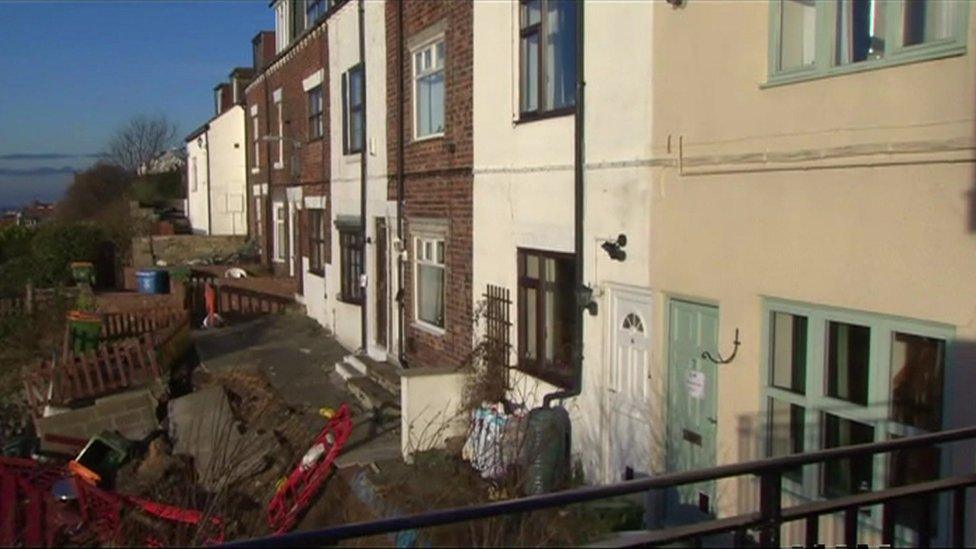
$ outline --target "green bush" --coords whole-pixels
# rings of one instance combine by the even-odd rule
[[[166,201],[185,198],[184,188],[181,171],[173,171],[164,173],[146,175],[136,180],[132,186],[133,197],[144,205],[153,205],[162,203]]]
[[[35,233],[34,229],[15,225],[0,228],[0,262],[5,262],[14,259],[24,257],[30,253],[30,243]]]
[[[31,243],[31,254],[34,260],[33,271],[35,284],[40,287],[44,287],[66,283],[71,280],[70,261],[85,261],[96,262],[99,257],[99,252],[107,237],[102,229],[92,223],[51,223],[40,228]]]

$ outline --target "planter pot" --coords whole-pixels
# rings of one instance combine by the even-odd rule
[[[73,279],[78,285],[85,284],[94,285],[95,281],[95,272],[94,265],[90,262],[71,262],[70,267]]]

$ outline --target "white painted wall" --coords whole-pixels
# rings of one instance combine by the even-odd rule
[[[379,0],[365,1],[365,23],[367,139],[364,153],[367,157],[367,243],[366,247],[368,336],[370,342],[375,340],[375,288],[373,283],[375,270],[375,217],[387,217],[387,226],[395,226],[395,217],[390,218],[390,212],[395,212],[395,202],[387,202],[386,95],[385,3]],[[341,75],[359,62],[358,3],[353,1],[344,5],[331,18],[328,26],[330,85],[329,89],[331,141],[331,223],[341,216],[359,217],[361,213],[360,167],[362,154],[343,155]],[[351,349],[361,348],[361,309],[359,305],[345,303],[336,298],[340,292],[340,254],[338,232],[333,229],[332,263],[326,267],[324,317],[327,326],[332,329],[340,343]],[[370,347],[373,357],[386,359],[386,354]],[[392,276],[388,285],[396,287]]]
[[[207,130],[186,144],[187,155],[188,207],[187,215],[194,233],[221,235],[246,235],[248,230],[247,223],[246,176],[244,111],[243,106],[235,105],[209,122]]]
[[[205,132],[186,143],[187,161],[186,167],[187,173],[187,187],[186,214],[194,234],[209,234],[209,215],[208,198],[209,186],[207,164],[208,160],[207,151],[207,133]]]
[[[648,287],[649,220],[646,205],[650,191],[651,66],[650,47],[653,10],[650,2],[590,2],[586,9],[586,145],[587,149],[584,278],[593,289],[601,314],[585,319],[583,394],[567,404],[573,420],[573,454],[582,463],[587,480],[601,482],[619,478],[604,467],[606,416],[604,404],[606,382],[604,336],[608,329],[608,304],[603,294],[607,283]],[[572,115],[518,124],[518,14],[515,2],[475,2],[474,7],[474,207],[474,300],[481,300],[486,284],[501,285],[517,293],[517,251],[519,247],[573,253],[574,156],[573,151],[574,120]],[[512,397],[534,407],[555,387],[527,375],[517,374]],[[628,258],[625,263],[612,262],[599,247],[603,239],[626,233]],[[513,304],[512,342],[517,344],[517,309]],[[626,54],[606,44],[627,44]]]

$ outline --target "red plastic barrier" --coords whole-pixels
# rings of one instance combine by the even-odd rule
[[[324,482],[332,468],[335,459],[351,434],[352,424],[348,408],[344,403],[314,440],[309,449],[286,479],[278,488],[267,508],[267,517],[269,528],[276,534],[284,533],[292,529],[300,516],[307,508]]]

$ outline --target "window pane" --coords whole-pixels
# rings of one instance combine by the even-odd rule
[[[941,429],[943,394],[943,375],[945,348],[945,342],[939,339],[899,333],[893,333],[891,368],[891,420],[928,431],[936,431]]]
[[[786,313],[772,312],[771,333],[772,346],[771,355],[772,385],[801,394],[805,393],[807,340],[807,318]]]
[[[534,24],[539,23],[541,19],[540,2],[542,0],[528,0],[522,4],[521,15],[522,26],[525,27]]]
[[[362,105],[362,85],[363,81],[362,74],[362,70],[357,68],[349,71],[350,99],[351,106],[356,107]]]
[[[824,470],[823,491],[826,496],[839,496],[870,491],[872,486],[872,456],[865,456],[857,458],[837,460],[826,462]],[[873,428],[868,425],[838,417],[832,414],[823,413],[824,425],[822,445],[824,449],[874,442]]]
[[[769,457],[778,457],[804,452],[805,420],[805,409],[800,406],[769,398],[769,432],[768,453]],[[802,482],[802,466],[784,471],[784,476],[798,483]]]
[[[422,73],[424,69],[423,62],[423,57],[422,52],[415,53],[414,66],[414,74],[416,75]]]
[[[444,268],[420,264],[418,268],[418,282],[417,286],[418,298],[418,318],[423,321],[440,327],[444,326],[443,304],[444,286]]]
[[[845,400],[866,406],[868,399],[870,341],[870,329],[867,327],[831,321],[829,325],[828,337],[827,392],[828,396]]]
[[[526,255],[525,258],[526,272],[526,276],[530,278],[537,279],[539,278],[539,260],[538,256],[530,255]]]
[[[941,467],[941,453],[938,447],[928,447],[895,451],[891,453],[888,484],[891,488],[939,479]],[[929,525],[938,525],[937,517],[938,505],[931,505],[923,498],[907,498],[899,502],[895,519],[899,529],[898,536],[905,538],[905,546],[919,546],[918,535],[924,513],[929,513]],[[901,438],[892,435],[892,439]]]
[[[435,47],[436,54],[435,59],[435,68],[442,68],[444,65],[445,51],[445,47],[444,42],[438,42]]]
[[[815,52],[815,38],[816,8],[814,0],[782,0],[781,5],[779,69],[790,69],[813,64]]]
[[[538,78],[539,37],[537,33],[523,38],[521,46],[521,55],[520,66],[521,70],[520,87],[520,107],[522,112],[531,112],[538,109],[538,95],[539,91]]]
[[[951,0],[909,0],[905,3],[904,12],[904,45],[912,45],[950,38],[953,33],[953,27],[955,23],[958,2]]]
[[[552,360],[557,369],[564,373],[568,373],[572,358],[572,346],[573,328],[577,320],[574,313],[575,301],[573,289],[574,285],[574,264],[572,259],[560,259],[554,261],[555,269],[554,277],[555,287],[554,304],[552,308],[553,314],[553,325],[551,333],[553,352]]]
[[[886,0],[842,0],[838,6],[837,34],[836,47],[836,63],[840,65],[883,57],[885,48],[884,39],[884,33]]]
[[[417,80],[417,122],[418,126],[417,135],[421,137],[443,132],[444,128],[444,73],[442,71],[422,77]]]
[[[546,73],[545,77],[546,109],[555,109],[573,105],[575,101],[576,85],[576,19],[577,9],[575,1],[551,1],[547,3],[546,25],[548,30],[545,45]]]
[[[352,149],[359,150],[362,148],[363,141],[362,122],[362,111],[354,112],[350,118],[350,146]]]
[[[439,264],[444,265],[444,257],[445,243],[442,241],[437,241],[437,255],[435,260]]]
[[[527,359],[534,361],[538,357],[537,326],[537,296],[536,289],[532,288],[526,288],[525,295],[525,302],[526,312],[524,320],[525,324],[526,341],[525,350]]]

